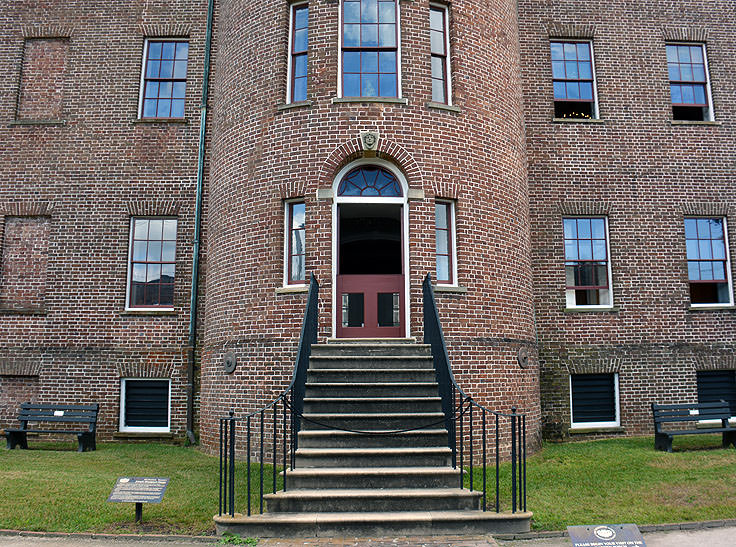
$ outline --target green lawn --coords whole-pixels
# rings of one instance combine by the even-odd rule
[[[214,533],[212,517],[217,511],[217,486],[218,460],[192,448],[154,444],[121,444],[99,443],[97,451],[80,454],[75,451],[76,443],[51,444],[31,441],[31,450],[0,451],[0,528],[76,532],[142,532],[208,534]],[[652,437],[549,445],[528,460],[528,509],[534,512],[534,529],[559,530],[569,525],[600,522],[631,522],[643,524],[732,518],[736,510],[736,449],[720,449],[720,436],[690,436],[675,440],[675,453],[654,452]],[[133,525],[134,508],[132,504],[106,503],[107,498],[117,478],[125,476],[165,476],[171,479],[162,504],[143,505],[143,527]],[[237,510],[245,512],[245,464],[239,464]],[[508,465],[502,467],[502,507],[508,507]],[[495,471],[489,467],[488,484],[489,503],[494,499]],[[255,473],[252,497],[257,512],[258,481]],[[271,488],[270,467],[266,466],[266,492]],[[482,482],[480,470],[475,469],[476,489]]]

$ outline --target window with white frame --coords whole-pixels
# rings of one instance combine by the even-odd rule
[[[736,416],[736,370],[718,370],[696,371],[698,404],[711,403],[723,401],[728,402],[732,416]]]
[[[127,432],[170,432],[170,379],[132,378],[123,378],[121,382],[120,415],[120,431]]]
[[[685,228],[686,248],[691,305],[695,307],[702,306],[712,306],[733,305],[731,270],[728,249],[728,243],[726,219],[722,217],[710,218],[706,217],[694,218],[685,218]]]
[[[289,59],[289,88],[287,102],[298,102],[307,100],[307,61],[308,39],[308,17],[309,11],[308,4],[304,3],[300,3],[291,6],[291,25],[289,42],[290,46]]]
[[[127,303],[127,308],[171,309],[174,305],[174,287],[176,263],[175,259],[176,249],[177,219],[156,217],[149,218],[133,217],[131,221],[130,234]]]
[[[588,41],[552,41],[550,45],[552,69],[555,118],[564,118],[598,119],[596,96],[592,42]]]
[[[449,13],[447,5],[430,4],[430,40],[431,62],[432,94],[432,102],[451,104],[451,92],[449,42]]]
[[[343,97],[399,97],[399,29],[397,0],[343,0],[341,6],[341,88]]]
[[[305,248],[305,201],[297,200],[285,202],[285,285],[302,284],[306,284],[306,278],[305,259],[306,255]]]
[[[436,268],[436,282],[442,284],[452,284],[456,283],[455,248],[455,219],[454,202],[447,200],[437,200],[435,203],[435,246]]]
[[[673,116],[673,120],[696,121],[709,121],[713,119],[705,44],[677,43],[666,45],[666,50]]]
[[[571,428],[614,427],[620,425],[619,406],[619,395],[618,374],[613,373],[605,374],[574,374],[570,376]]]
[[[139,114],[139,118],[183,118],[185,113],[185,99],[189,45],[186,40],[168,39],[146,39],[144,49],[144,56],[141,83]]]
[[[610,254],[608,242],[607,217],[586,217],[582,218],[563,218],[566,289],[566,304],[567,308],[582,307],[604,308],[612,306]]]

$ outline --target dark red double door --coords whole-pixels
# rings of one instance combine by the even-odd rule
[[[336,336],[342,338],[405,337],[404,313],[405,307],[405,286],[403,268],[402,222],[400,205],[356,204],[341,204],[338,209],[338,258],[336,316]]]

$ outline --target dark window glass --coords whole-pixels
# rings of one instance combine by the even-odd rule
[[[725,223],[723,218],[685,218],[686,251],[688,264],[688,274],[690,289],[691,304],[728,304],[731,300],[728,279],[728,261],[725,237]]]
[[[305,4],[292,7],[292,38],[291,61],[291,102],[305,101],[307,97],[307,60],[308,38],[308,6]]]
[[[572,420],[574,424],[600,422],[617,422],[616,414],[615,381],[614,374],[578,374],[571,376],[572,402]]]
[[[387,170],[379,167],[369,166],[365,167],[357,167],[344,176],[338,187],[338,196],[369,196],[392,197],[401,197],[403,193],[399,182],[394,175]]]
[[[447,58],[448,54],[446,44],[447,21],[446,20],[447,10],[442,7],[430,6],[430,37],[432,92],[432,100],[441,103],[448,103],[448,89]]]
[[[701,121],[709,119],[706,68],[703,44],[668,44],[666,48],[672,107],[673,107],[673,120],[690,120]]]
[[[396,0],[344,0],[343,5],[342,46],[342,89],[344,97],[396,97],[398,93],[397,56],[398,31],[396,21]]]
[[[169,380],[125,380],[125,405],[124,426],[129,427],[161,427],[165,428],[169,426],[168,418],[169,408]]]
[[[722,400],[728,403],[731,410],[731,416],[736,415],[736,371],[732,370],[716,370],[712,371],[697,371],[697,382],[698,402],[703,403],[718,402]]]
[[[551,54],[555,116],[559,118],[596,118],[595,106],[593,69],[592,65],[591,46],[590,42],[550,42]]]
[[[298,284],[306,282],[305,258],[305,202],[292,202],[288,204],[289,227],[288,236],[288,284]]]
[[[178,118],[184,117],[184,112],[187,66],[188,60],[188,42],[182,41],[149,41],[147,42],[146,63],[144,74],[143,101],[141,117]]]
[[[564,218],[563,224],[567,302],[568,306],[603,305],[610,305],[611,301],[608,274],[608,258],[606,234],[606,218]]]
[[[438,283],[453,283],[452,246],[453,208],[451,203],[438,201],[435,205],[436,263],[436,279]]]
[[[130,257],[130,278],[129,307],[173,307],[173,291],[175,275],[176,232],[177,220],[168,218],[133,218],[132,223],[132,231]]]

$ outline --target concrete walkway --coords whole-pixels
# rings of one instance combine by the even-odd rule
[[[264,539],[258,542],[258,547],[312,547],[321,546],[344,547],[533,547],[571,547],[571,542],[566,536],[518,540],[496,540],[487,536],[439,536],[433,537],[332,538],[295,539]],[[134,546],[143,547],[151,545],[178,546],[193,546],[214,545],[219,538],[153,537],[108,536],[98,538],[79,535],[57,536],[3,533],[0,537],[0,547],[87,547]],[[649,532],[643,534],[647,547],[736,547],[736,527],[720,527],[689,530],[674,530]]]

